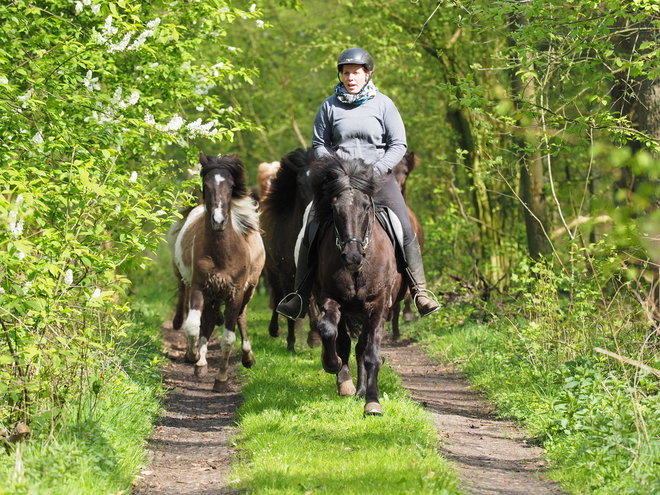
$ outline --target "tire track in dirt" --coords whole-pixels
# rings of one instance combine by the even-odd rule
[[[394,342],[388,340],[383,343],[382,351],[391,367],[400,375],[404,386],[411,391],[413,399],[422,404],[431,414],[440,433],[441,441],[439,451],[452,462],[458,471],[462,490],[466,493],[476,495],[510,494],[533,495],[557,494],[564,493],[557,484],[543,477],[545,466],[542,449],[531,445],[520,430],[511,422],[497,418],[492,409],[481,395],[471,389],[468,381],[448,365],[434,362],[409,340]]]

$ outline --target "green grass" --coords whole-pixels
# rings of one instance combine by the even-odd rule
[[[406,328],[425,345],[427,352],[439,360],[453,362],[467,374],[476,388],[485,391],[497,407],[500,415],[522,421],[530,435],[544,448],[552,469],[550,475],[571,493],[610,494],[643,494],[660,493],[660,386],[657,377],[630,367],[624,368],[596,353],[585,350],[571,359],[562,359],[566,349],[546,347],[542,353],[538,344],[544,337],[543,332],[529,333],[535,328],[524,320],[495,320],[485,323],[470,318],[471,308],[449,307],[434,321],[424,320]],[[562,331],[569,335],[585,331],[583,326],[562,324]],[[600,338],[594,331],[593,340]]]
[[[114,354],[98,351],[86,372],[99,380],[98,388],[91,387],[77,401],[65,404],[51,431],[51,418],[47,414],[34,419],[30,425],[33,435],[19,449],[6,455],[0,449],[0,494],[78,495],[130,493],[135,475],[146,463],[145,440],[152,432],[153,425],[160,412],[160,399],[163,393],[160,369],[163,358],[159,329],[170,304],[167,292],[162,290],[162,278],[158,275],[159,267],[153,267],[142,274],[132,301],[132,323],[125,336],[115,336]],[[149,293],[142,292],[142,288],[147,288]],[[22,462],[22,470],[17,468]]]
[[[410,398],[397,376],[386,363],[382,368],[379,378],[381,401],[385,414],[381,417],[363,417],[364,400],[337,396],[335,376],[323,372],[320,361],[320,349],[307,349],[304,337],[299,335],[295,354],[287,352],[284,337],[273,339],[266,334],[270,312],[263,297],[257,297],[251,304],[248,316],[250,336],[258,362],[252,369],[242,372],[244,403],[238,411],[240,434],[236,440],[239,453],[230,476],[231,487],[257,493],[359,493],[390,494],[409,493],[430,494],[457,493],[457,478],[448,464],[438,453],[438,432],[428,414]],[[355,370],[354,355],[351,365]]]

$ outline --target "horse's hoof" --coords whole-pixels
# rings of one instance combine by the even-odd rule
[[[191,351],[187,351],[185,355],[185,361],[189,363],[196,363],[199,359],[199,353],[196,353]]]
[[[231,391],[231,389],[228,380],[224,381],[221,381],[216,379],[214,383],[213,390],[214,392],[219,393],[225,393]]]
[[[278,325],[273,328],[272,326],[270,327],[269,328],[269,333],[271,337],[275,338],[280,336],[282,332],[282,328]]]
[[[195,366],[194,373],[195,377],[203,377],[207,374],[208,370],[208,366],[204,365],[206,366]]]
[[[343,397],[352,396],[356,394],[356,389],[352,381],[353,380],[347,380],[338,384],[338,394]]]
[[[337,362],[336,366],[331,366],[327,364],[324,358],[324,354],[322,352],[321,357],[322,365],[325,372],[332,374],[338,374],[341,369],[343,365],[341,358],[340,359],[337,355]]]
[[[370,402],[365,405],[364,411],[364,415],[367,416],[379,416],[383,415],[383,411],[381,405],[377,402]]]
[[[307,341],[308,347],[313,348],[317,347],[320,343],[321,342],[319,333],[312,330],[310,330],[308,334]]]
[[[410,322],[414,320],[415,320],[415,314],[412,312],[408,313],[404,313],[403,315],[403,318],[404,322]]]
[[[250,368],[255,364],[256,360],[254,355],[251,351],[248,355],[243,354],[242,361],[242,365],[246,368]]]

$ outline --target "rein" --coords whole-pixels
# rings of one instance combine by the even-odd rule
[[[350,243],[353,242],[359,243],[362,247],[363,250],[366,250],[369,243],[371,239],[371,234],[373,226],[373,218],[375,214],[375,208],[373,198],[371,198],[371,205],[372,215],[369,216],[369,220],[364,234],[362,240],[355,238],[350,238],[342,241],[337,226],[335,219],[334,210],[333,213],[333,225],[335,233],[335,244],[340,252],[344,250],[345,246]]]

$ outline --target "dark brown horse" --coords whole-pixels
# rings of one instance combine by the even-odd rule
[[[321,314],[318,326],[322,344],[322,363],[326,372],[337,374],[338,394],[345,396],[356,394],[366,398],[364,414],[383,414],[379,401],[378,376],[381,365],[380,346],[386,320],[393,305],[402,298],[406,290],[402,274],[398,266],[392,241],[375,217],[374,195],[380,182],[373,174],[373,167],[360,160],[341,160],[336,157],[327,157],[314,162],[312,169],[316,216],[321,225],[328,224],[321,236],[318,248],[318,262],[313,292],[316,298]],[[348,365],[351,346],[351,336],[357,338],[355,350],[357,365],[357,390],[353,384]]]
[[[281,159],[280,167],[270,182],[269,191],[261,205],[262,210],[261,221],[266,257],[265,271],[268,284],[270,288],[272,313],[269,329],[270,336],[276,337],[280,335],[279,316],[274,308],[283,297],[294,290],[296,267],[294,254],[297,237],[303,225],[303,216],[306,206],[312,201],[312,193],[310,177],[310,164],[314,157],[312,149],[305,150],[298,148]],[[287,346],[290,351],[294,351],[296,327],[300,326],[302,320],[295,321],[288,320]],[[315,310],[310,310],[310,322],[312,327],[308,335],[308,345],[314,345],[318,340],[318,335],[315,329],[316,325]]]
[[[265,255],[259,227],[257,208],[246,187],[244,168],[238,156],[207,156],[200,152],[201,173],[203,186],[203,204],[191,209],[184,221],[176,223],[168,235],[172,247],[174,271],[178,281],[179,295],[173,327],[179,330],[182,325],[188,342],[186,359],[195,364],[195,375],[201,376],[207,373],[207,346],[216,325],[225,324],[221,341],[221,361],[213,390],[223,391],[228,378],[229,359],[235,342],[235,328],[238,323],[242,341],[242,362],[245,367],[251,367],[255,360],[246,331],[246,305],[251,299],[264,263]]]
[[[398,183],[405,201],[407,204],[406,189],[406,183],[410,173],[420,164],[420,158],[411,151],[407,151],[401,161],[394,167],[392,171]],[[423,250],[424,242],[424,232],[420,221],[408,205],[408,211],[413,230],[417,237],[421,250]],[[392,310],[391,320],[393,336],[393,340],[398,340],[400,336],[399,317],[401,313],[401,303],[397,303]],[[410,294],[408,293],[403,302],[403,320],[407,322],[412,321],[416,316],[412,308],[412,303]]]

